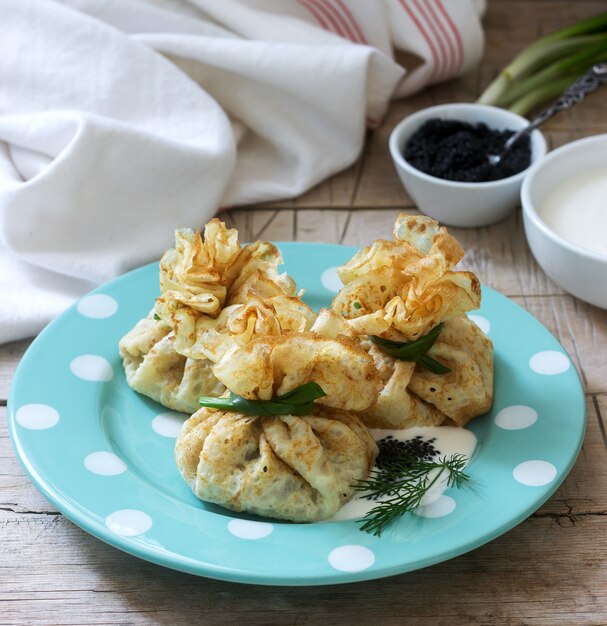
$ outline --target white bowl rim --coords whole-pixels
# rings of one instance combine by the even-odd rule
[[[568,143],[555,149],[539,161],[533,164],[525,176],[521,190],[521,204],[523,212],[540,231],[555,243],[577,254],[602,263],[607,263],[607,255],[587,249],[565,239],[553,231],[542,219],[531,201],[529,189],[534,177],[541,168],[560,158],[565,154],[579,149],[580,145],[607,142],[607,133],[582,138]]]
[[[535,130],[531,133],[539,142],[539,152],[527,168],[518,173],[511,176],[493,181],[471,182],[454,181],[433,176],[419,170],[405,160],[397,144],[403,127],[428,113],[438,113],[448,110],[454,111],[466,109],[471,110],[490,110],[502,116],[506,120],[516,121],[523,127],[530,122],[526,118],[506,109],[485,104],[460,102],[462,103],[449,103],[423,108],[407,116],[396,125],[390,134],[389,145],[390,152],[395,162],[412,174],[422,179],[442,186],[466,189],[477,189],[481,187],[485,189],[497,188],[517,183],[523,179],[533,165],[544,157],[547,151],[547,143],[543,134],[539,130]]]

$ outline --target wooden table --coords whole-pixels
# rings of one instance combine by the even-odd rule
[[[380,623],[385,624],[607,624],[607,441],[604,418],[607,414],[607,312],[580,302],[557,287],[539,269],[527,248],[519,210],[506,220],[489,228],[451,230],[467,250],[463,266],[477,273],[482,282],[510,297],[546,325],[570,353],[581,375],[586,393],[588,427],[583,449],[575,467],[560,489],[544,506],[509,533],[468,554],[430,568],[382,580],[333,587],[289,588],[245,586],[194,577],[153,565],[116,550],[85,533],[62,516],[38,492],[25,475],[11,448],[5,424],[6,402],[11,377],[29,341],[0,346],[0,624],[246,624]],[[495,73],[523,46],[543,33],[605,9],[604,0],[553,1],[490,0],[486,18],[487,50],[482,66],[468,76],[433,88],[409,100],[394,103],[381,129],[369,134],[364,151],[355,165],[296,200],[228,212],[223,217],[240,229],[243,240],[265,239],[327,242],[361,246],[388,234],[399,211],[415,212],[415,208],[398,181],[387,152],[388,133],[404,115],[428,105],[452,101],[473,101]],[[593,94],[584,105],[551,121],[546,130],[552,147],[588,135],[607,132],[607,100],[604,92]]]

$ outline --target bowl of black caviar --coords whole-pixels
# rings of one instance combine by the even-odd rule
[[[430,107],[419,111],[402,120],[391,133],[389,147],[400,180],[420,211],[446,225],[464,227],[476,227],[488,225],[504,219],[519,203],[522,182],[530,166],[546,154],[547,146],[544,136],[537,130],[517,141],[502,157],[497,164],[491,162],[490,155],[501,154],[507,139],[530,123],[525,118],[501,108],[473,103],[455,103]]]

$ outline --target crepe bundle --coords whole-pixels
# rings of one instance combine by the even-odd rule
[[[270,243],[259,242],[246,246],[239,245],[237,233],[215,218],[206,225],[204,242],[199,234],[187,229],[176,231],[176,247],[166,252],[161,261],[160,285],[161,293],[154,310],[121,339],[119,346],[128,384],[137,391],[172,409],[190,414],[197,410],[199,396],[219,396],[226,390],[212,372],[211,361],[220,359],[222,354],[232,346],[244,344],[256,337],[308,330],[317,316],[295,293],[296,288],[293,280],[285,274],[279,275],[277,269],[282,260],[278,249]]]
[[[186,357],[201,358],[206,355],[198,350],[204,342],[202,336],[212,325],[212,320],[218,318],[225,306],[245,303],[252,294],[270,303],[274,297],[296,297],[296,284],[286,273],[278,274],[278,267],[283,261],[279,250],[271,243],[258,241],[241,247],[236,229],[228,229],[216,218],[206,224],[203,240],[199,233],[186,229],[176,231],[176,246],[164,253],[160,263],[160,279],[161,295],[156,302],[156,314],[172,328],[175,334],[175,350]]]
[[[369,339],[363,340],[363,344],[375,361],[383,386],[375,405],[364,414],[366,425],[378,428],[400,428],[446,424],[463,425],[472,418],[486,412],[491,407],[493,396],[493,344],[464,313],[479,307],[481,294],[479,281],[473,273],[451,270],[465,254],[457,241],[435,221],[425,216],[400,215],[395,224],[393,241],[379,240],[359,252],[337,272],[344,285],[332,302],[332,310],[346,319],[353,330]],[[407,344],[428,335],[434,328],[441,333],[427,353],[447,373],[436,373],[414,361],[400,360],[389,354],[381,346],[381,339]],[[374,337],[379,337],[380,341],[370,341]]]
[[[264,299],[248,291],[244,303],[226,306],[216,318],[201,316],[196,320],[196,340],[187,351],[194,359],[208,359],[213,362],[219,361],[227,351],[236,346],[245,345],[257,337],[268,336],[279,336],[286,333],[303,332],[310,329],[318,315],[297,296],[278,295]]]
[[[127,383],[135,390],[167,407],[177,411],[192,414],[198,407],[198,400],[201,395],[220,396],[225,390],[225,386],[217,380],[212,371],[210,362],[206,359],[200,360],[189,359],[175,351],[173,345],[173,334],[170,327],[162,322],[154,319],[152,311],[147,317],[139,321],[133,329],[122,338],[119,344],[120,354],[123,360]]]
[[[254,415],[204,407],[186,421],[176,444],[176,462],[185,480],[198,498],[238,511],[245,511],[267,517],[303,522],[319,521],[331,517],[352,497],[354,483],[367,477],[377,455],[377,446],[361,419],[353,411],[362,412],[373,404],[381,384],[371,358],[358,342],[334,331],[339,322],[327,323],[328,337],[316,333],[331,314],[323,313],[320,324],[314,326],[312,332],[258,338],[245,346],[233,346],[213,368],[218,379],[235,394],[252,401],[270,401],[313,381],[321,386],[326,395],[315,401],[307,415],[281,414]]]

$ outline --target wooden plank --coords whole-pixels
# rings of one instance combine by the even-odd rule
[[[351,216],[351,212],[347,210],[298,210],[295,215],[297,221],[296,228],[296,241],[309,242],[316,242],[320,240],[326,243],[341,243],[348,223]]]
[[[0,404],[6,403],[11,382],[16,368],[21,358],[32,341],[31,339],[24,340],[0,345]]]
[[[295,210],[283,208],[279,210],[271,209],[252,210],[248,209],[235,209],[230,211],[231,218],[229,225],[238,229],[241,241],[254,241],[260,239],[272,241],[291,241],[295,239],[296,225]]]
[[[558,516],[562,517],[561,523],[575,523],[577,517],[591,513],[607,515],[607,441],[605,435],[605,424],[603,418],[607,416],[607,395],[586,396],[587,412],[587,429],[582,449],[574,466],[566,479],[553,496],[533,515],[538,516]]]
[[[241,241],[250,241],[258,239],[263,239],[273,241],[298,241],[332,243],[340,243],[342,239],[350,217],[350,210],[321,209],[302,209],[294,210],[284,209],[234,209],[229,212],[229,218],[224,217],[227,224],[238,229]]]
[[[600,347],[607,343],[607,311],[585,304],[571,296],[565,295],[547,298],[532,296],[517,296],[512,299],[522,306],[543,323],[560,341],[575,362],[587,393],[607,393],[607,352]]]
[[[244,586],[185,575],[138,560],[91,537],[65,519],[39,515],[23,520],[0,510],[0,519],[5,553],[0,574],[0,601],[3,607],[1,621],[5,624],[201,624],[239,625],[245,623],[313,625],[329,620],[333,624],[416,624],[421,622],[449,626],[461,624],[604,624],[607,620],[607,571],[603,564],[607,547],[607,516],[586,515],[567,525],[549,517],[532,518],[496,540],[468,554],[430,568],[381,580],[330,587],[290,588]]]

